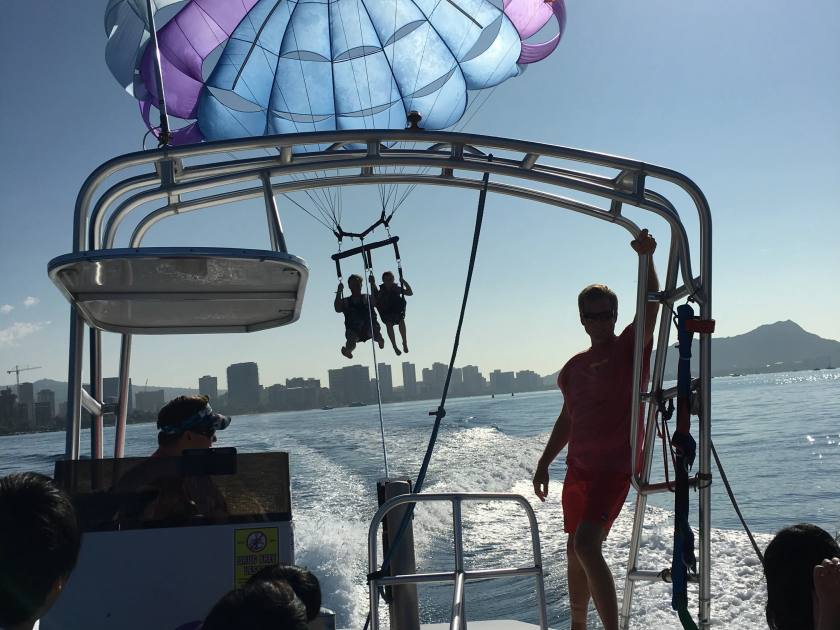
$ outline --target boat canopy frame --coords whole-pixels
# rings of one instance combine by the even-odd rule
[[[327,187],[387,184],[432,185],[480,191],[484,172],[492,175],[487,192],[529,200],[616,224],[637,237],[641,227],[622,212],[625,205],[653,213],[668,223],[670,236],[667,272],[660,292],[647,291],[649,256],[639,256],[635,322],[634,383],[639,383],[642,372],[644,311],[648,302],[662,303],[650,390],[633,389],[631,427],[636,427],[645,402],[644,467],[631,478],[637,496],[621,613],[621,627],[627,629],[635,582],[658,579],[659,572],[636,568],[647,496],[668,490],[666,483],[651,483],[658,400],[676,397],[676,388],[662,389],[673,304],[688,297],[698,304],[701,320],[712,320],[712,225],[710,209],[702,190],[690,179],[677,171],[627,158],[561,146],[474,134],[409,129],[405,130],[352,130],[278,135],[157,149],[124,155],[105,162],[89,175],[78,194],[74,212],[73,253],[79,256],[115,251],[119,229],[128,215],[140,208],[143,214],[130,236],[126,256],[143,252],[142,243],[151,228],[170,216],[259,197],[264,200],[272,251],[289,253],[275,197],[280,194]],[[701,629],[710,628],[711,434],[711,333],[699,334],[699,376],[693,392],[699,403],[699,485],[699,599],[698,622]],[[101,330],[90,327],[90,398],[82,393],[82,360],[86,319],[70,295],[71,306],[66,458],[79,459],[81,408],[101,413]],[[690,240],[681,216],[670,199],[650,187],[650,183],[673,185],[687,195],[699,224],[697,248],[699,259],[695,275]],[[123,333],[120,357],[120,387],[116,429],[115,458],[124,455],[131,335]],[[97,415],[91,431],[91,456],[102,457],[102,417]],[[629,439],[635,453],[638,436],[632,428]]]

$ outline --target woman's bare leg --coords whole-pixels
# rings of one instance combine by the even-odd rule
[[[393,324],[386,324],[388,336],[393,348],[395,353],[398,356],[402,354],[398,347],[396,342],[394,328]]]
[[[401,319],[398,325],[402,340],[403,347],[403,351],[407,353],[408,352],[407,339],[407,335],[405,321],[404,319]]]

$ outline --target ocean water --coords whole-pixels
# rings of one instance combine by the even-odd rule
[[[778,528],[806,520],[836,533],[840,526],[837,480],[840,476],[840,370],[718,378],[713,381],[713,438],[741,507],[763,548]],[[245,451],[284,450],[291,454],[297,562],[307,565],[320,577],[326,605],[336,610],[340,627],[360,628],[367,613],[367,529],[375,508],[375,481],[384,474],[376,406],[239,416],[218,442]],[[494,491],[519,493],[531,499],[540,524],[550,626],[565,629],[569,624],[560,496],[564,465],[561,456],[552,468],[549,500],[542,505],[532,494],[531,475],[562,403],[559,392],[544,392],[511,397],[458,399],[450,401],[427,479],[426,491]],[[763,616],[764,589],[759,564],[713,469],[713,619],[718,628],[746,630],[766,628]],[[531,559],[527,522],[519,507],[498,504],[464,506],[467,567],[486,568],[527,564]],[[391,476],[415,477],[429,437],[433,400],[386,405],[384,413]],[[513,618],[536,623],[532,580],[518,579],[469,584],[467,588],[467,618]],[[451,516],[447,506],[420,506],[414,523],[419,571],[451,569]],[[0,475],[23,469],[51,473],[54,461],[63,452],[63,433],[0,437]],[[672,522],[671,497],[662,494],[652,500],[647,515],[641,567],[659,570],[669,565]],[[637,585],[633,609],[633,627],[672,628],[678,625],[670,609],[669,585]],[[632,506],[628,501],[605,544],[605,553],[617,577],[620,595],[632,521]],[[423,621],[448,621],[451,586],[420,588]],[[133,425],[128,428],[127,454],[146,455],[156,446],[153,425]],[[696,525],[697,507],[694,494],[691,518]],[[591,627],[600,627],[593,612]]]

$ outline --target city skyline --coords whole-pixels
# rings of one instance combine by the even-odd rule
[[[840,82],[834,80],[840,43],[832,27],[840,21],[840,4],[817,0],[800,12],[753,0],[737,3],[630,3],[606,0],[600,3],[569,2],[567,30],[555,55],[495,90],[464,130],[608,152],[674,168],[696,181],[710,202],[714,226],[714,311],[719,337],[741,334],[763,323],[790,318],[823,338],[840,338],[840,292],[828,291],[840,258],[834,239],[840,228],[840,214],[831,181],[840,164]],[[105,65],[101,6],[95,3],[56,3],[47,15],[39,3],[11,3],[0,26],[0,39],[9,59],[24,53],[28,63],[7,65],[9,90],[0,119],[3,136],[15,150],[6,154],[0,180],[4,192],[0,244],[2,268],[15,271],[0,275],[0,376],[15,366],[42,366],[27,376],[66,380],[69,306],[46,276],[47,261],[70,250],[74,200],[82,182],[93,169],[113,156],[138,150],[146,130],[137,115],[136,103],[115,84]],[[590,282],[605,282],[619,294],[619,324],[629,324],[635,293],[635,260],[624,231],[570,213],[556,212],[525,201],[489,196],[458,363],[551,373],[588,344],[577,317],[575,297]],[[186,386],[205,374],[221,375],[227,365],[253,359],[272,383],[302,373],[325,380],[343,342],[343,323],[330,306],[336,282],[332,255],[338,247],[333,235],[282,197],[277,197],[290,252],[305,259],[311,271],[301,318],[295,325],[247,335],[134,337],[131,376],[136,387],[149,379]],[[400,239],[403,269],[415,293],[408,301],[409,358],[425,366],[450,353],[463,288],[476,202],[475,193],[419,189],[409,196],[390,227]],[[255,202],[174,217],[148,233],[148,246],[222,246],[267,248],[264,208]],[[347,229],[365,228],[378,216],[376,190],[347,193],[344,204]],[[627,207],[627,215],[649,229],[663,243],[654,259],[663,274],[669,228],[659,219]],[[103,373],[116,375],[118,336],[104,335]],[[642,59],[640,72],[629,73],[617,59]],[[377,257],[377,273],[394,266],[393,257]],[[116,245],[125,246],[134,221],[132,214]],[[371,364],[370,347],[358,347],[355,358]],[[692,216],[685,215],[689,238],[698,239]],[[74,94],[55,110],[55,94]],[[806,233],[788,228],[794,220],[809,227]],[[358,260],[347,260],[347,272],[358,271]],[[58,59],[45,40],[66,52]],[[816,294],[824,295],[819,309],[812,306]]]
[[[216,375],[204,375],[198,379],[197,388],[182,388],[208,395],[216,409],[231,413],[255,413],[366,405],[380,400],[384,403],[435,398],[441,395],[449,365],[437,362],[421,370],[422,380],[412,379],[410,375],[416,375],[416,365],[409,361],[401,361],[400,368],[404,378],[402,384],[394,385],[392,365],[382,362],[378,363],[376,372],[366,365],[357,364],[330,369],[328,387],[322,387],[320,379],[301,377],[286,378],[285,383],[260,383],[258,363],[252,362],[233,364],[226,368],[227,389],[219,389]],[[57,392],[45,387],[35,390],[35,382],[26,381],[16,385],[0,388],[0,434],[21,431],[53,430],[62,428],[66,411],[66,399],[57,402]],[[449,389],[450,398],[483,395],[503,395],[552,389],[554,385],[545,383],[543,377],[531,370],[511,371],[494,370],[485,377],[478,366],[466,365],[453,368]],[[133,421],[152,421],[167,400],[166,389],[177,389],[156,384],[136,389],[129,379],[127,418]],[[109,406],[112,419],[120,394],[118,377],[104,377],[102,401]]]

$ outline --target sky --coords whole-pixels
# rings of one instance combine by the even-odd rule
[[[836,275],[840,262],[837,175],[840,170],[840,2],[812,0],[794,5],[776,0],[677,2],[670,0],[566,0],[569,22],[556,53],[500,86],[471,120],[466,131],[531,140],[627,156],[681,171],[698,184],[710,202],[714,226],[714,313],[718,336],[738,335],[765,323],[791,319],[820,336],[840,340],[840,303]],[[66,380],[69,305],[46,276],[48,260],[70,251],[74,199],[87,174],[110,157],[140,149],[144,129],[135,101],[121,89],[105,66],[104,0],[79,2],[34,1],[5,3],[0,30],[0,167],[0,383],[15,382],[5,371],[17,365],[41,366],[21,377]],[[478,364],[485,374],[493,369],[553,372],[588,343],[577,318],[576,295],[588,283],[605,282],[619,293],[621,323],[631,321],[637,265],[625,230],[569,212],[493,195],[488,200],[475,277],[457,364]],[[134,337],[132,382],[195,388],[200,375],[215,374],[225,388],[225,367],[234,362],[257,361],[263,386],[295,376],[326,378],[328,369],[348,364],[338,351],[343,341],[343,323],[332,310],[335,239],[320,224],[280,199],[289,250],[307,261],[310,275],[302,317],[295,325],[252,334]],[[399,363],[408,359],[420,368],[449,358],[465,276],[476,205],[476,193],[417,189],[394,218],[406,275],[415,292],[408,306],[409,354],[398,358],[387,348],[378,358],[394,366],[395,384],[401,383]],[[144,245],[209,245],[268,248],[262,207],[242,204],[176,218],[151,231]],[[118,337],[105,334],[104,376],[117,375]],[[375,204],[358,203],[344,214],[360,228],[376,218]],[[665,222],[636,210],[630,216],[665,240]],[[696,220],[682,199],[690,237],[696,239]],[[370,348],[359,347],[355,360],[370,364]],[[663,246],[654,258],[660,271],[666,263]]]

